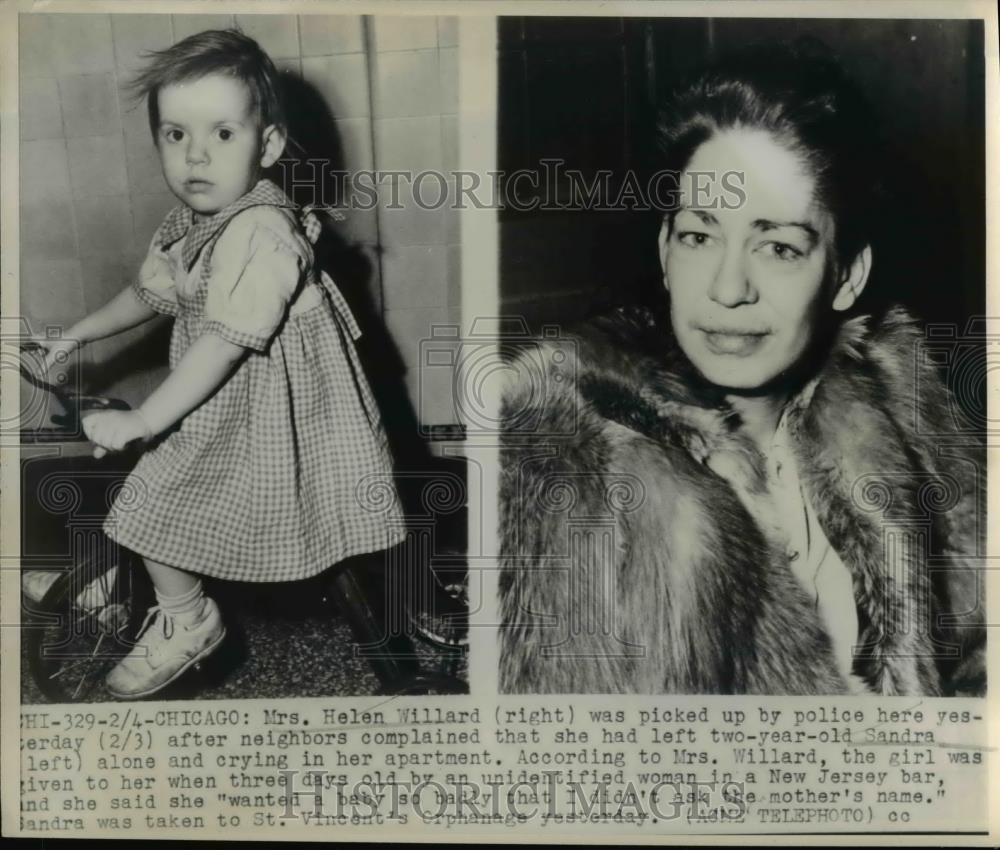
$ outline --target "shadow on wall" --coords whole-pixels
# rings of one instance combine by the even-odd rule
[[[404,382],[406,367],[398,346],[391,336],[372,295],[373,263],[358,244],[350,242],[334,227],[328,217],[322,217],[324,228],[315,248],[317,267],[327,272],[345,297],[362,330],[362,337],[357,342],[358,351],[379,407],[397,466],[402,470],[427,468],[428,452],[420,434],[417,417]],[[333,114],[326,101],[313,85],[293,74],[284,74],[283,81],[290,141],[287,151],[292,155],[274,168],[277,173],[271,175],[300,206],[319,201],[331,205],[345,202],[342,176],[347,171],[343,147]],[[303,163],[316,162],[315,168],[304,168]]]

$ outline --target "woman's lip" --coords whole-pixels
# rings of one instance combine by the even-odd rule
[[[724,355],[745,356],[755,352],[769,332],[760,331],[699,328],[705,339],[707,347],[715,354]]]

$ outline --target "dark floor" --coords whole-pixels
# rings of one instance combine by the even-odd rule
[[[321,696],[365,696],[398,692],[413,677],[394,679],[383,672],[384,682],[375,674],[376,664],[362,655],[347,619],[337,610],[335,599],[314,585],[295,583],[280,588],[231,585],[215,586],[213,593],[220,605],[227,628],[227,640],[200,671],[192,671],[168,689],[153,696],[152,700],[314,697]],[[404,641],[403,663],[414,665],[421,676],[409,693],[444,693],[467,682],[467,662],[462,652],[444,650],[418,638]],[[52,702],[37,687],[28,657],[28,640],[22,641],[22,703]],[[87,703],[112,701],[98,675],[93,676],[97,684],[85,699]]]

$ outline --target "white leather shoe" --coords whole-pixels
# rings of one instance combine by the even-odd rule
[[[201,615],[191,624],[170,615],[158,606],[149,609],[138,639],[132,650],[107,676],[105,681],[110,693],[118,699],[131,699],[145,697],[169,685],[210,654],[220,645],[226,634],[217,605],[211,598],[205,597]]]

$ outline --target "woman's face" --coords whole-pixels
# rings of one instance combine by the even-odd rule
[[[718,133],[695,150],[682,181],[681,203],[671,229],[665,221],[660,239],[661,258],[670,295],[672,326],[682,350],[707,380],[720,387],[749,392],[763,388],[799,361],[823,322],[830,322],[832,309],[847,309],[861,290],[848,279],[839,288],[832,286],[834,220],[815,198],[815,181],[801,159],[776,142],[768,132],[739,128]],[[742,173],[743,203],[733,210],[724,206],[733,197],[720,189],[733,183],[732,172]]]

